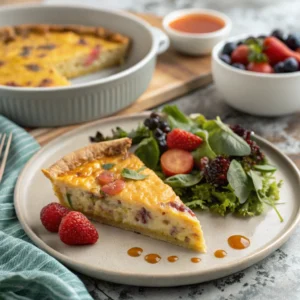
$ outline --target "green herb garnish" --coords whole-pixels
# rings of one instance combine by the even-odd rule
[[[135,180],[142,180],[148,177],[150,175],[142,174],[139,172],[131,169],[125,168],[124,168],[121,173],[122,177],[125,178]]]
[[[108,170],[109,170],[115,166],[115,164],[113,163],[105,163],[107,164],[103,164],[102,167],[103,169]]]

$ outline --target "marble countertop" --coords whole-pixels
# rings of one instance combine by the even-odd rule
[[[91,295],[98,300],[138,300],[142,299],[153,300],[170,300],[217,299],[221,300],[248,299],[256,300],[265,299],[300,299],[300,227],[296,231],[286,244],[261,262],[245,270],[221,279],[195,285],[172,288],[150,288],[126,286],[93,279],[83,275],[79,275],[86,285]],[[200,1],[192,0],[112,0],[108,1],[96,0],[85,0],[84,4],[102,7],[119,8],[139,12],[153,13],[159,15],[163,15],[175,9],[191,7],[203,7],[217,9],[226,13],[232,18],[234,25],[232,34],[245,33],[266,33],[279,26],[289,32],[300,30],[300,0],[221,0],[204,0]],[[300,113],[288,116],[276,118],[262,118],[243,114],[231,108],[225,104],[213,85],[203,88],[174,101],[185,113],[201,112],[210,119],[218,115],[228,123],[238,123],[252,129],[257,133],[271,141],[294,160],[300,169]],[[82,0],[46,0],[45,3],[75,3],[82,4]]]

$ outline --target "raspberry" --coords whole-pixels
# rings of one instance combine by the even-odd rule
[[[78,245],[93,244],[97,242],[99,236],[97,231],[93,224],[81,213],[76,211],[71,211],[63,218],[59,227],[59,235],[62,242],[69,245]]]
[[[59,226],[63,217],[69,213],[70,211],[69,209],[57,203],[54,202],[49,204],[42,209],[40,213],[40,218],[42,223],[47,230],[51,232],[58,232]]]
[[[210,162],[210,163],[206,165],[206,167],[204,171],[204,175],[207,182],[213,184],[213,185],[222,186],[228,184],[227,177],[227,173],[230,165],[230,161],[229,159],[222,156],[217,156],[216,158],[211,161]]]
[[[201,138],[187,131],[180,129],[176,128],[169,133],[167,135],[167,144],[168,148],[173,149],[180,149],[188,151],[192,151],[199,147],[202,142]]]

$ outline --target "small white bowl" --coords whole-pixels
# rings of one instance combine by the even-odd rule
[[[220,42],[214,48],[212,54],[212,71],[214,82],[219,92],[223,95],[226,102],[233,107],[239,110],[250,114],[262,116],[280,116],[300,111],[300,102],[299,98],[300,90],[300,71],[292,73],[278,74],[267,74],[242,70],[233,67],[223,62],[219,57],[225,42]],[[245,38],[250,35],[239,36],[233,37],[226,42],[236,42]]]
[[[174,48],[180,52],[185,53],[191,55],[200,55],[209,54],[215,45],[219,42],[227,38],[232,27],[232,23],[230,19],[224,14],[220,12],[214,10],[193,8],[194,9],[188,9],[178,10],[170,13],[164,17],[163,22],[163,26],[169,37]],[[184,16],[191,15],[195,14],[204,14],[214,16],[223,20],[225,24],[224,27],[219,30],[213,32],[207,33],[188,33],[179,31],[171,28],[169,24],[173,21]]]

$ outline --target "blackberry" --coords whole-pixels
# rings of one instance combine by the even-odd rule
[[[247,171],[253,168],[254,165],[262,163],[264,159],[265,158],[264,153],[261,152],[260,148],[255,141],[251,140],[251,131],[245,129],[239,125],[231,125],[230,127],[232,131],[233,131],[238,135],[240,136],[247,142],[251,149],[251,152],[249,156],[247,156],[243,157],[241,162],[245,170]]]
[[[247,141],[251,139],[251,131],[245,129],[239,125],[230,125],[231,130],[235,133],[241,137],[245,140]]]
[[[223,156],[217,156],[217,157],[209,162],[206,166],[204,171],[204,175],[207,182],[214,185],[218,186],[222,186],[228,184],[227,178],[227,174],[230,164],[230,160],[227,158]]]

